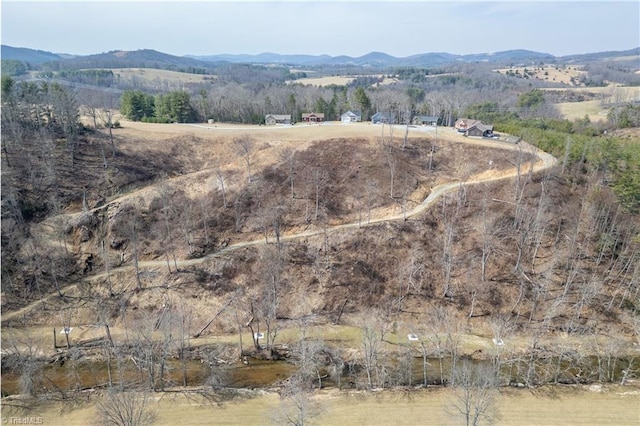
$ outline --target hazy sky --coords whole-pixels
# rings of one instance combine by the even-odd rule
[[[49,1],[43,2],[2,0],[1,5],[2,20],[1,43],[17,47],[26,47],[59,53],[88,54],[119,50],[153,49],[174,55],[236,53],[321,54],[359,56],[376,50],[400,57],[431,52],[445,52],[457,54],[483,53],[514,49],[527,49],[558,55],[628,49],[640,46],[640,1],[467,1],[463,2],[409,1],[225,1],[174,2],[164,1]]]

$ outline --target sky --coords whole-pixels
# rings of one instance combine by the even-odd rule
[[[456,54],[488,53],[514,49],[526,49],[558,56],[635,48],[640,46],[640,4],[639,0],[611,1],[463,1],[392,1],[388,0],[314,1],[206,1],[184,2],[158,1],[11,1],[1,0],[1,42],[5,45],[80,55],[93,54],[116,50],[152,49],[174,55],[254,54],[263,53],[360,56],[375,51],[401,57],[430,52],[444,52]]]

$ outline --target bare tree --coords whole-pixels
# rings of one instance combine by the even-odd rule
[[[278,407],[274,411],[271,416],[273,423],[277,425],[302,426],[315,424],[315,419],[323,413],[323,409],[321,405],[313,399],[309,390],[304,388],[297,383],[290,383],[285,388],[281,395],[281,401]]]
[[[362,366],[366,374],[366,386],[370,389],[376,386],[384,385],[385,377],[384,367],[381,359],[384,354],[382,349],[382,345],[385,335],[389,330],[390,324],[387,320],[385,315],[376,309],[372,309],[360,319],[360,328],[362,332],[361,360]]]
[[[247,171],[248,183],[252,182],[251,166],[254,153],[256,149],[256,144],[255,140],[247,135],[243,135],[234,139],[234,145],[237,153],[243,160],[245,164]]]
[[[384,131],[385,127],[383,123],[382,128],[382,132],[380,140],[380,145],[386,160],[390,175],[389,188],[389,194],[390,198],[394,199],[394,189],[396,177],[398,161],[396,150],[396,148],[393,143],[393,134],[394,126],[389,124],[389,137],[385,136]]]
[[[314,167],[311,172],[311,180],[313,188],[315,201],[314,221],[318,221],[320,206],[320,201],[323,195],[325,189],[329,182],[329,176],[328,172],[324,169],[319,167]]]
[[[474,365],[469,361],[465,361],[456,372],[455,386],[455,399],[447,409],[449,414],[461,419],[468,426],[477,426],[485,422],[491,423],[497,415],[497,408],[495,404],[497,393],[497,386],[498,382],[495,371],[489,366]]]
[[[262,290],[257,301],[266,329],[266,346],[268,350],[273,344],[279,330],[277,320],[282,288],[282,276],[284,265],[283,253],[279,250],[270,246],[264,246],[261,251],[260,261],[262,276]]]
[[[441,261],[443,276],[443,286],[442,297],[451,299],[454,295],[451,277],[454,264],[454,254],[453,245],[456,227],[456,220],[458,213],[457,207],[452,207],[448,205],[449,197],[445,194],[442,198],[442,210],[443,220],[442,220],[444,228],[442,236],[442,254]]]
[[[142,283],[140,278],[139,261],[139,255],[140,241],[139,241],[142,229],[142,221],[137,210],[135,208],[131,208],[128,212],[128,216],[125,220],[124,224],[126,233],[130,243],[131,243],[131,253],[133,261],[134,271],[138,291],[142,289]]]
[[[122,392],[111,389],[99,400],[97,406],[98,419],[101,424],[107,426],[144,426],[153,424],[156,418],[156,414],[150,407],[150,398],[148,393]]]
[[[160,212],[162,220],[162,224],[160,232],[160,236],[164,250],[167,266],[169,273],[173,273],[171,266],[169,253],[172,256],[174,265],[175,272],[179,271],[178,270],[174,239],[173,236],[173,228],[172,223],[175,216],[175,212],[173,200],[174,189],[165,176],[157,187],[157,191],[160,198],[161,205]]]
[[[295,198],[294,184],[295,178],[295,151],[290,148],[284,148],[279,154],[280,160],[286,163],[289,182],[290,184],[290,192],[291,200]]]
[[[222,194],[223,206],[225,208],[227,208],[227,199],[226,194],[225,183],[226,179],[225,174],[222,169],[218,166],[216,167],[215,168],[215,173],[218,184],[218,188],[219,188]]]
[[[18,374],[18,382],[20,393],[31,396],[37,396],[43,387],[44,375],[44,365],[38,358],[44,349],[40,346],[40,339],[35,338],[30,332],[11,330],[3,326],[3,352],[2,361],[5,368]]]
[[[113,102],[112,98],[108,98],[107,103],[104,108],[100,111],[105,127],[107,128],[111,147],[111,153],[112,157],[116,157],[116,150],[114,138],[113,133],[113,129],[115,126],[114,119]]]

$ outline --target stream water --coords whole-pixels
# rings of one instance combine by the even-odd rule
[[[31,388],[38,392],[51,392],[63,394],[72,390],[105,387],[111,383],[115,385],[121,380],[130,385],[150,386],[148,370],[139,368],[131,361],[123,362],[118,366],[114,360],[109,369],[105,361],[87,360],[79,360],[45,365],[41,368],[26,370],[2,370],[1,395],[16,394]],[[526,358],[503,361],[500,365],[500,379],[503,384],[520,384],[618,382],[625,378],[640,378],[640,362],[636,362],[631,358],[609,358],[586,357],[579,359],[540,359],[529,362]],[[199,386],[211,384],[213,379],[222,386],[233,388],[266,388],[286,379],[296,371],[296,366],[286,361],[249,360],[248,365],[240,362],[212,367],[199,361],[190,361],[183,363],[178,360],[172,359],[167,361],[162,382],[166,388],[174,386]],[[384,374],[386,385],[420,385],[424,383],[425,366],[422,358],[418,357],[405,362],[398,360],[391,361],[385,367],[374,371],[375,379],[379,380]],[[322,386],[345,387],[364,386],[366,373],[360,365],[346,365],[339,377],[330,377],[321,367]],[[429,386],[450,382],[452,366],[450,357],[442,358],[427,358],[426,379]],[[469,362],[478,366],[492,366],[492,361],[460,359],[456,363]],[[156,369],[155,390],[161,390],[158,370]]]

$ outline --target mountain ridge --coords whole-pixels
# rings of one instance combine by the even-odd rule
[[[477,53],[461,55],[444,52],[431,52],[415,54],[405,57],[396,57],[386,53],[373,51],[361,56],[355,57],[344,55],[333,56],[325,54],[320,55],[300,54],[281,54],[270,52],[265,52],[258,54],[238,54],[192,55],[177,56],[150,49],[141,49],[133,51],[117,50],[89,55],[58,54],[40,50],[2,45],[2,59],[10,59],[42,65],[52,63],[58,67],[81,66],[94,67],[103,63],[105,67],[119,67],[147,65],[157,67],[161,65],[173,67],[192,67],[211,68],[223,63],[248,64],[262,64],[314,66],[357,66],[386,67],[403,66],[426,67],[439,66],[454,63],[479,63],[524,64],[544,62],[549,63],[577,62],[582,61],[589,62],[640,55],[640,47],[621,51],[610,51],[560,56],[524,49],[517,49],[486,53]]]

